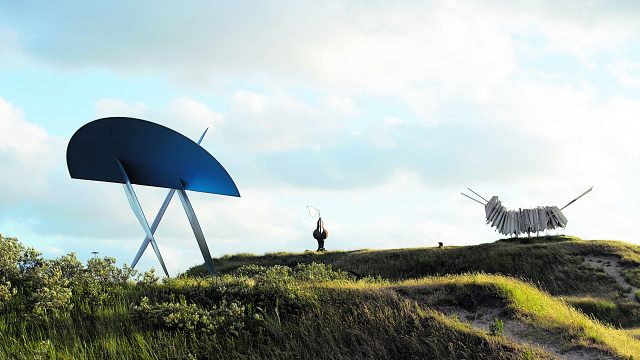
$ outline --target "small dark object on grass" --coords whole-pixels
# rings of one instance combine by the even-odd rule
[[[443,247],[443,243],[442,242],[438,242],[438,248],[442,248]]]
[[[324,247],[324,241],[328,236],[328,231],[324,228],[324,224],[323,223],[322,218],[319,218],[317,222],[317,226],[313,233],[313,237],[317,240],[318,244],[318,248],[317,251],[322,252],[326,251]]]

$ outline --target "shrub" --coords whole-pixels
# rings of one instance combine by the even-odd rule
[[[153,328],[186,332],[193,333],[214,334],[218,334],[238,336],[245,328],[245,319],[247,319],[244,306],[237,302],[228,303],[224,301],[218,305],[209,310],[198,306],[194,304],[187,304],[183,296],[179,302],[168,302],[150,305],[148,297],[144,297],[141,301],[140,305],[133,308],[133,315],[136,320]]]
[[[0,283],[0,310],[2,310],[15,294],[16,290],[12,287],[10,282],[5,280],[4,284]]]
[[[295,279],[306,281],[321,281],[344,280],[348,280],[350,275],[346,272],[341,270],[333,270],[331,264],[327,265],[320,263],[313,262],[309,264],[297,264],[293,271]]]
[[[69,286],[69,281],[63,277],[60,269],[56,267],[51,267],[46,271],[42,271],[37,274],[40,280],[39,288],[30,298],[32,309],[32,314],[42,319],[48,319],[53,317],[57,317],[65,315],[71,310],[73,306],[71,302],[72,292]]]
[[[159,278],[155,273],[155,269],[151,268],[151,269],[137,276],[137,285],[146,287],[147,286],[151,286],[157,284],[159,280]]]
[[[250,264],[246,265],[243,265],[234,271],[234,274],[238,276],[253,277],[255,277],[266,272],[267,268],[264,266],[259,265],[255,264]]]
[[[116,259],[111,257],[105,257],[101,258],[93,258],[88,260],[86,270],[88,275],[100,283],[112,285],[121,285],[126,284],[131,277],[135,275],[136,271],[132,269],[126,264],[121,268],[115,266]]]
[[[18,263],[25,248],[14,238],[7,238],[0,235],[0,281],[5,282],[15,278],[18,276]]]
[[[93,308],[103,306],[117,293],[121,292],[129,283],[130,278],[137,272],[126,265],[120,268],[115,265],[116,260],[110,257],[96,258],[92,258],[88,260],[86,267],[82,266],[73,253],[53,261],[53,266],[58,267],[68,278],[70,282],[70,286],[77,299]]]

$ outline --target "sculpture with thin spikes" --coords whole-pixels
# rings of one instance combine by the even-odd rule
[[[229,175],[219,162],[199,145],[207,132],[206,129],[197,143],[168,128],[145,120],[122,117],[112,117],[95,120],[80,128],[72,137],[67,148],[67,165],[72,178],[118,183],[122,184],[131,209],[146,234],[132,264],[134,268],[150,243],[165,274],[169,275],[154,234],[176,190],[210,274],[215,276],[215,268],[202,230],[186,190],[240,197],[238,189]],[[150,227],[133,188],[133,184],[170,188],[170,190]]]

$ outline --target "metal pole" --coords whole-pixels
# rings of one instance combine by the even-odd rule
[[[486,202],[487,202],[489,201],[471,189],[470,188],[466,188],[469,190],[473,193],[478,196]]]
[[[151,226],[151,232],[154,234],[174,194],[176,190],[172,188],[167,195],[153,222]],[[135,267],[148,246],[150,242],[150,237],[145,237],[131,265],[132,269]],[[200,144],[209,129],[207,127],[197,142],[199,146]]]
[[[203,233],[192,206],[188,198],[181,179],[179,181],[181,188],[177,190],[178,194],[188,218],[205,262],[207,266],[209,272],[211,276],[215,276],[215,270],[213,262]]]
[[[123,166],[119,160],[116,160],[122,175],[125,182],[123,186],[131,208],[150,241],[158,259],[167,277],[169,277],[169,275],[159,249],[147,221],[127,174]]]
[[[483,203],[476,199],[471,197],[468,195],[461,192],[460,194],[476,202],[477,202],[482,205],[487,205]]]
[[[582,197],[588,193],[593,189],[593,186],[587,190],[571,201],[559,210],[563,210],[564,209]]]

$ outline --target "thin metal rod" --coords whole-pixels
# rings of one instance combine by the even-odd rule
[[[177,190],[179,197],[181,201],[186,214],[190,223],[203,257],[206,264],[209,272],[211,276],[215,276],[215,268],[205,238],[190,201],[189,200],[183,185],[182,180],[179,181],[181,188]]]
[[[209,128],[207,127],[197,142],[198,145],[200,145]]]
[[[564,209],[582,197],[588,193],[593,189],[593,186],[587,190],[571,201],[559,210],[563,210]]]
[[[151,232],[154,234],[175,192],[175,189],[171,189],[167,195],[151,226]],[[146,236],[141,245],[131,265],[132,269],[136,266],[141,257],[148,246],[150,242],[150,237]]]
[[[308,210],[310,217],[314,217],[313,216],[311,213],[311,209],[313,209],[316,213],[319,216],[317,217],[321,217],[321,215],[320,210],[312,206],[307,205]]]
[[[169,277],[169,275],[159,249],[147,221],[141,206],[134,191],[128,176],[123,166],[119,160],[116,160],[122,175],[125,182],[123,186],[131,208],[147,236],[151,241],[152,246],[161,265],[167,277]]]
[[[461,192],[461,196],[462,195],[476,202],[477,202],[482,205],[487,205],[474,198]]]
[[[473,193],[478,196],[486,202],[487,202],[489,201],[471,189],[470,188],[466,188],[469,190]]]
[[[151,232],[154,234],[173,196],[175,192],[175,189],[171,189],[167,195],[153,222],[151,226]],[[141,257],[144,253],[150,242],[150,237],[145,237],[131,265],[132,269],[136,266]],[[196,144],[200,145],[202,141],[208,130],[208,126],[198,140]]]

